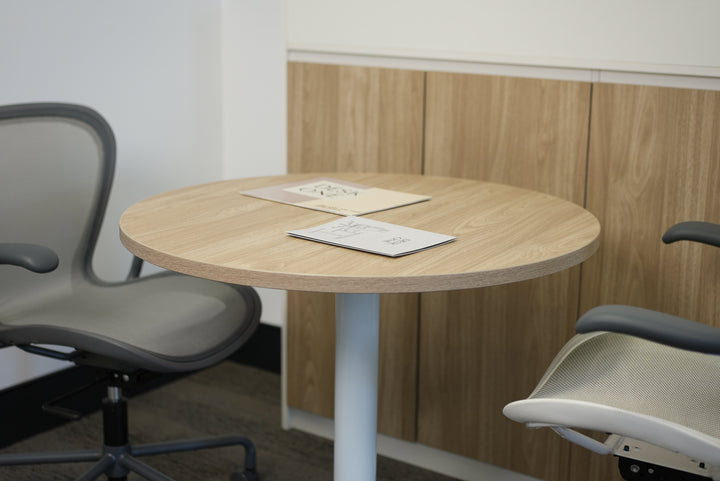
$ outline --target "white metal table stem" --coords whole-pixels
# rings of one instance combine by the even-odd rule
[[[334,473],[334,481],[370,481],[376,479],[377,441],[377,415],[380,294],[346,294],[338,293],[336,297],[336,337]]]

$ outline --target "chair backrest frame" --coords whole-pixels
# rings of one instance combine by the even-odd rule
[[[72,277],[81,276],[89,283],[103,284],[94,271],[92,263],[96,245],[103,222],[112,186],[116,159],[116,142],[112,129],[106,120],[96,111],[81,105],[65,103],[24,103],[19,104],[0,106],[0,126],[22,126],[23,122],[38,122],[58,120],[79,128],[94,138],[97,150],[98,162],[95,179],[87,184],[88,191],[92,190],[92,199],[86,201],[87,213],[84,219],[78,221],[83,227],[71,259],[61,257],[61,263],[71,262],[67,265]],[[36,239],[13,238],[13,225],[5,226],[0,218],[0,242],[34,242],[43,244]],[[12,167],[9,163],[18,160],[2,158],[5,153],[0,144],[0,185],[16,181],[11,173],[4,179],[3,172],[12,172]],[[11,208],[22,210],[27,206],[18,205]],[[65,154],[72,151],[72,145],[67,145]],[[26,223],[32,223],[33,219],[29,216]],[[52,209],[57,206],[47,206]]]

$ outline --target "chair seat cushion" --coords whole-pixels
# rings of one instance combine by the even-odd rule
[[[181,275],[161,274],[123,283],[109,284],[75,283],[71,294],[43,300],[40,304],[15,309],[11,312],[0,312],[0,341],[16,344],[47,344],[72,346],[79,350],[109,358],[115,358],[133,367],[164,371],[194,370],[214,364],[237,349],[254,331],[259,321],[260,303],[254,290]]]

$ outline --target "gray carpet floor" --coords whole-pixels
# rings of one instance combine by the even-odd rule
[[[142,443],[176,439],[235,433],[251,438],[256,445],[258,469],[261,481],[332,481],[333,447],[330,441],[294,430],[286,431],[280,427],[280,375],[232,362],[226,362],[207,370],[196,373],[131,399],[129,403],[131,443]],[[243,452],[238,446],[142,458],[147,463],[178,480],[228,481],[230,473],[242,464]],[[82,419],[22,441],[8,448],[4,452],[68,449],[94,449],[101,444],[101,413],[96,413]],[[71,480],[88,469],[89,464],[65,464],[9,467],[0,468],[0,481],[50,481]],[[451,478],[379,456],[377,480],[386,481],[451,481]],[[140,476],[130,475],[128,481],[142,480]]]

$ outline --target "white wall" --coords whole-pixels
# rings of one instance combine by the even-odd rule
[[[229,178],[286,174],[286,76],[285,11],[283,0],[223,0],[222,21],[223,115],[224,177]],[[286,291],[257,288],[263,302],[263,322],[275,325],[283,325],[286,317]]]
[[[224,146],[224,169],[226,178],[286,174],[286,77],[285,10],[283,0],[223,0],[222,18],[223,118]]]
[[[720,77],[720,28],[716,25],[720,15],[720,3],[715,0],[608,0],[599,2],[587,0],[555,0],[539,2],[534,0],[391,0],[340,1],[334,0],[290,0],[287,13],[288,46],[291,51],[305,51],[510,64]]]
[[[162,191],[221,178],[284,172],[284,106],[284,55],[284,37],[281,0],[125,0],[111,3],[94,0],[0,0],[0,104],[42,101],[74,102],[92,107],[107,119],[116,134],[118,153],[115,181],[95,260],[96,271],[106,279],[122,279],[132,257],[119,242],[117,224],[123,210],[136,201]],[[64,364],[5,348],[0,351],[0,389]],[[284,293],[270,292],[263,319],[278,323],[284,319]],[[245,28],[253,28],[254,36],[242,35]],[[260,101],[265,98],[272,99],[270,107]],[[224,66],[223,56],[229,57],[228,67]]]
[[[120,279],[131,257],[120,244],[117,233],[117,221],[122,211],[133,202],[158,192],[188,184],[217,179],[223,175],[221,132],[220,2],[187,0],[100,2],[92,0],[74,0],[59,2],[51,0],[0,0],[0,103],[47,101],[75,102],[92,107],[107,119],[115,132],[118,148],[116,176],[95,264],[99,274],[110,279]]]

